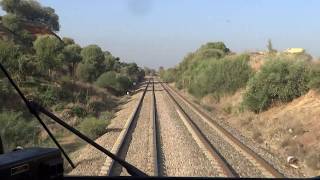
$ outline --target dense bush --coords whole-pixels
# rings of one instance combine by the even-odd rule
[[[202,45],[200,49],[215,49],[220,50],[225,53],[231,52],[230,51],[223,42],[209,42],[204,45]]]
[[[95,139],[100,136],[104,134],[106,131],[107,126],[109,122],[110,121],[95,118],[95,117],[84,118],[80,123],[79,126],[80,131],[87,135],[88,136],[93,139]]]
[[[219,49],[200,49],[197,53],[196,59],[201,60],[207,59],[210,58],[216,58],[218,59],[224,57],[225,54],[224,51],[223,51]]]
[[[95,83],[98,86],[104,88],[112,88],[122,93],[126,91],[132,86],[132,82],[131,81],[128,77],[117,73],[113,71],[109,71],[109,72],[104,73],[99,77]]]
[[[314,64],[311,66],[310,77],[309,87],[313,89],[315,89],[319,90],[320,88],[320,64],[318,63],[319,64]]]
[[[72,107],[71,110],[72,115],[75,116],[82,118],[86,116],[88,114],[85,108],[81,106],[77,105],[76,105]]]
[[[36,101],[42,104],[43,106],[48,107],[57,103],[58,97],[58,93],[59,91],[57,87],[44,85],[45,86],[39,86],[38,89],[38,94],[34,97]]]
[[[116,80],[117,75],[116,72],[112,71],[111,71],[104,73],[100,76],[99,77],[96,81],[95,84],[100,87],[104,88],[109,87],[115,88],[117,84],[117,78]]]
[[[242,55],[234,58],[226,58],[218,60],[214,59],[203,61],[197,65],[197,67],[193,69],[190,84],[188,87],[189,92],[196,96],[201,97],[208,94],[214,94],[219,96],[223,94],[234,93],[236,90],[245,86],[249,78],[252,73],[252,69],[248,64],[248,56]]]
[[[116,89],[121,92],[123,93],[124,92],[128,90],[132,85],[132,81],[126,76],[122,75],[118,75],[117,78],[117,84]]]
[[[172,68],[168,69],[166,71],[162,71],[160,74],[161,79],[162,79],[166,82],[170,83],[175,81],[176,75],[176,69]]]
[[[309,73],[309,69],[305,61],[294,60],[278,59],[273,60],[269,60],[255,76],[250,80],[248,84],[248,88],[244,96],[244,104],[251,110],[258,112],[262,111],[266,109],[276,102],[287,102],[306,93],[308,91]]]
[[[0,115],[0,134],[4,142],[5,148],[5,149],[10,150],[11,150],[17,146],[23,146],[29,144],[33,144],[37,142],[37,136],[40,130],[35,122],[26,120],[22,115],[22,113],[16,112],[6,111],[8,112],[1,112]]]

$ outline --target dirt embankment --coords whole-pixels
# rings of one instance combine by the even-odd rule
[[[320,93],[312,90],[303,96],[300,97],[287,104],[281,104],[275,105],[267,111],[257,114],[244,110],[241,105],[242,97],[244,90],[240,90],[232,96],[221,97],[219,101],[216,100],[209,96],[205,97],[201,100],[201,104],[208,110],[212,110],[212,109],[225,119],[228,123],[240,131],[245,136],[253,139],[254,141],[265,149],[281,156],[286,159],[291,155],[299,161],[295,165],[307,176],[316,176],[320,174],[320,130],[320,123],[319,119],[320,115]],[[293,168],[288,164],[288,168]]]

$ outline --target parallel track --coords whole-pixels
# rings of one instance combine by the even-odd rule
[[[133,112],[129,118],[125,127],[124,128],[126,131],[117,139],[121,138],[121,143],[115,143],[114,148],[112,149],[116,149],[116,150],[115,154],[121,157],[125,158],[127,151],[125,146],[128,146],[127,142],[131,133],[135,130],[132,129],[134,128],[133,124],[138,122],[138,114],[140,113],[144,98],[147,92],[149,87],[152,86],[152,94],[151,99],[152,97],[151,117],[152,123],[151,121],[152,127],[152,158],[153,174],[149,174],[155,176],[161,176],[161,169],[159,160],[160,158],[160,151],[159,134],[158,119],[156,103],[156,98],[154,90],[154,81],[153,79],[148,81],[147,85],[144,89],[143,94],[142,94],[136,107]],[[120,175],[117,173],[119,173],[117,165],[113,163],[109,163],[108,171],[107,175]],[[145,156],[145,154],[141,154],[140,156]],[[138,131],[139,131],[143,129],[139,129]],[[146,130],[148,129],[144,129],[142,130]],[[148,147],[143,147],[146,148]]]
[[[181,115],[183,119],[187,121],[189,131],[191,131],[193,135],[194,134],[196,141],[198,140],[199,146],[202,147],[202,148],[204,152],[211,161],[215,162],[216,166],[218,166],[214,168],[219,168],[221,177],[222,176],[229,177],[239,177],[239,176],[236,172],[231,166],[224,158],[219,152],[210,142],[200,129],[193,121],[173,96],[164,85],[160,82],[160,83],[164,90],[165,90],[172,101],[176,105],[179,115]]]
[[[122,155],[121,153],[123,150],[129,135],[133,127],[133,123],[137,117],[138,114],[140,110],[146,93],[147,93],[149,85],[150,85],[150,79],[147,83],[146,87],[145,87],[141,96],[136,107],[135,108],[133,112],[127,121],[126,125],[125,125],[124,129],[118,138],[116,143],[115,144],[112,149],[112,150],[116,151],[113,153],[121,157]],[[112,162],[108,162],[107,163],[108,159],[105,164],[101,169],[102,172],[103,170],[107,171],[105,175],[117,175],[113,173],[115,172],[116,164],[113,162],[115,161],[110,160]]]
[[[152,81],[152,120],[153,128],[152,126],[153,132],[153,152],[154,172],[154,176],[161,176],[160,165],[159,158],[160,160],[160,155],[159,150],[161,147],[160,148],[159,135],[158,119],[157,110],[156,99],[154,85],[154,78]]]
[[[250,156],[250,159],[254,160],[257,165],[265,171],[272,175],[273,177],[278,178],[284,178],[285,176],[276,169],[265,160],[252,150],[236,138],[229,132],[212,119],[210,116],[201,110],[196,106],[184,97],[178,92],[169,86],[161,84],[163,88],[168,94],[175,103],[180,110],[186,114],[184,115],[188,117],[188,116],[181,106],[174,97],[177,97],[182,100],[183,103],[185,104],[196,114],[212,128],[216,131],[220,131],[220,132],[223,136],[225,140],[235,145],[239,151],[243,152],[244,153],[248,156]],[[219,162],[225,171],[226,172],[235,172],[230,165],[226,162],[224,158],[221,156]],[[198,130],[200,135],[204,136],[203,138],[206,139],[205,135],[204,134],[199,127],[195,124],[191,118],[187,118]],[[215,157],[217,154],[219,157],[219,152],[214,149],[214,148],[209,141],[205,142],[209,148],[211,145],[216,153]],[[230,174],[226,173],[227,176],[237,176],[236,172]]]

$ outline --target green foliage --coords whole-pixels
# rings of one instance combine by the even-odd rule
[[[105,111],[101,113],[100,118],[104,120],[111,120],[114,116],[114,111]]]
[[[279,102],[287,102],[306,93],[308,91],[309,73],[309,69],[305,62],[297,60],[276,59],[274,60],[269,60],[255,76],[250,80],[248,84],[248,88],[244,96],[244,103],[249,109],[253,111],[258,112],[265,110],[269,107],[274,103]]]
[[[82,78],[85,80],[87,79],[87,81],[91,82],[96,80],[105,70],[105,66],[104,61],[105,59],[104,54],[100,47],[96,45],[91,45],[84,47],[81,51],[81,55],[83,62],[84,65],[83,70],[87,71],[90,75],[85,75],[89,77],[87,78]]]
[[[87,135],[88,136],[93,139],[95,139],[100,136],[107,132],[106,129],[109,123],[109,121],[95,118],[95,117],[84,118],[80,123],[79,126],[80,131]]]
[[[123,92],[128,90],[132,85],[132,81],[126,76],[122,75],[118,75],[117,78],[117,88],[115,88],[119,91]]]
[[[126,91],[131,87],[132,83],[132,82],[128,77],[117,73],[113,71],[109,71],[109,72],[104,73],[99,77],[95,83],[98,86],[104,88],[112,88],[122,93]]]
[[[90,100],[87,105],[90,112],[91,113],[95,115],[97,115],[100,113],[98,112],[105,111],[107,107],[107,105],[104,101],[100,100],[99,100],[93,99],[95,100]]]
[[[74,76],[75,69],[77,64],[80,62],[81,62],[82,58],[80,54],[81,50],[81,47],[78,45],[73,43],[73,44],[66,45],[63,50],[64,57],[64,61],[65,63],[68,67],[69,72],[71,76]]]
[[[19,17],[18,17],[14,14],[9,13],[3,16],[2,17],[2,21],[3,25],[9,29],[10,30],[14,32],[17,32],[21,30],[21,23],[19,19]]]
[[[81,52],[81,56],[82,56],[84,62],[86,63],[93,64],[98,66],[102,64],[103,64],[104,58],[104,54],[100,47],[96,45],[89,45],[85,47],[84,47]]]
[[[0,53],[1,63],[11,72],[13,72],[17,70],[18,68],[18,64],[17,60],[19,57],[20,56],[19,49],[16,45],[11,42],[8,42],[0,40]]]
[[[39,132],[40,129],[39,129],[34,121],[30,121],[25,119],[20,112],[7,111],[5,112],[1,112],[0,115],[0,134],[4,142],[5,148],[5,149],[10,150],[11,150],[17,146],[22,146],[36,143],[38,139],[37,136]]]
[[[25,21],[36,23],[44,24],[52,30],[54,31],[58,31],[59,29],[59,18],[57,14],[56,15],[55,10],[49,7],[45,7],[41,6],[39,2],[32,0],[2,0],[0,5],[1,5],[3,10],[7,12],[15,15],[21,19]]]
[[[130,63],[128,64],[123,64],[123,66],[120,71],[120,73],[127,77],[133,82],[137,82],[141,80],[144,76],[145,75],[143,70],[142,69],[138,67],[136,63]]]
[[[61,67],[62,60],[62,52],[63,44],[55,36],[49,35],[44,35],[46,36],[42,36],[38,37],[34,43],[34,48],[36,52],[36,56],[38,61],[39,61],[40,68],[43,72],[49,70],[49,76],[50,74],[50,70],[54,70],[60,67]]]
[[[112,71],[110,71],[105,73],[104,73],[100,76],[99,77],[95,83],[98,86],[104,88],[110,87],[115,88],[117,85],[117,81],[116,76],[117,76],[116,72]]]
[[[62,40],[66,46],[69,45],[75,44],[75,43],[74,39],[66,37],[63,37]]]
[[[271,39],[268,40],[267,48],[269,53],[275,53],[278,51],[274,49],[273,50],[273,46],[271,40]]]
[[[168,69],[164,71],[164,70],[160,72],[160,75],[161,79],[162,79],[166,82],[170,83],[175,81],[176,73],[176,69],[174,68],[170,68]]]
[[[244,87],[252,73],[252,69],[248,64],[248,56],[243,55],[233,58],[226,58],[218,60],[214,59],[207,60],[200,63],[193,69],[190,84],[188,87],[189,92],[199,97],[209,94],[213,94],[220,95],[224,94],[233,93],[240,88]]]
[[[85,108],[81,106],[76,105],[72,107],[71,110],[72,115],[82,118],[86,116],[87,116],[88,113],[87,112]]]
[[[58,98],[58,91],[56,87],[48,86],[42,86],[44,87],[39,87],[39,94],[37,96],[38,100],[43,106],[48,107],[55,104],[57,102]]]
[[[308,87],[314,89],[319,90],[320,88],[320,64],[312,64],[310,74],[310,81],[308,85],[310,86]]]
[[[203,67],[201,68],[198,66],[206,66],[205,62],[202,61],[214,61],[219,60],[226,56],[230,51],[225,45],[223,42],[210,42],[203,45],[196,51],[192,53],[189,53],[177,67],[173,69],[169,69],[166,71],[162,71],[160,72],[160,76],[166,81],[170,82],[175,81],[176,83],[176,87],[180,89],[183,88],[190,88],[191,84],[197,73],[202,71],[202,68],[204,69],[207,67]],[[196,88],[194,87],[190,89],[192,89]]]
[[[223,42],[209,42],[207,43],[208,44],[202,45],[200,49],[215,49],[220,50],[224,53],[229,53],[230,51]]]
[[[216,49],[201,49],[197,52],[197,56],[196,59],[200,60],[204,60],[210,58],[218,58],[216,59],[222,58],[225,54],[222,50]]]
[[[84,63],[80,63],[77,67],[76,72],[78,78],[83,81],[88,82],[93,82],[96,78],[96,73],[95,68],[93,64]]]

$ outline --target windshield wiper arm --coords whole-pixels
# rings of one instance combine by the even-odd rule
[[[115,161],[124,167],[130,175],[135,176],[148,176],[148,175],[134,166],[117,156],[86,136],[76,129],[72,127],[56,116],[37,103],[36,102],[27,100],[23,93],[15,83],[9,74],[4,67],[0,61],[0,67],[11,84],[15,89],[23,100],[26,105],[31,113],[32,114],[36,117],[49,134],[50,137],[54,140],[56,144],[69,161],[73,165],[72,161],[69,159],[67,155],[46,126],[39,116],[39,112],[43,113],[62,126],[76,135],[80,138],[88,143],[114,160]]]

